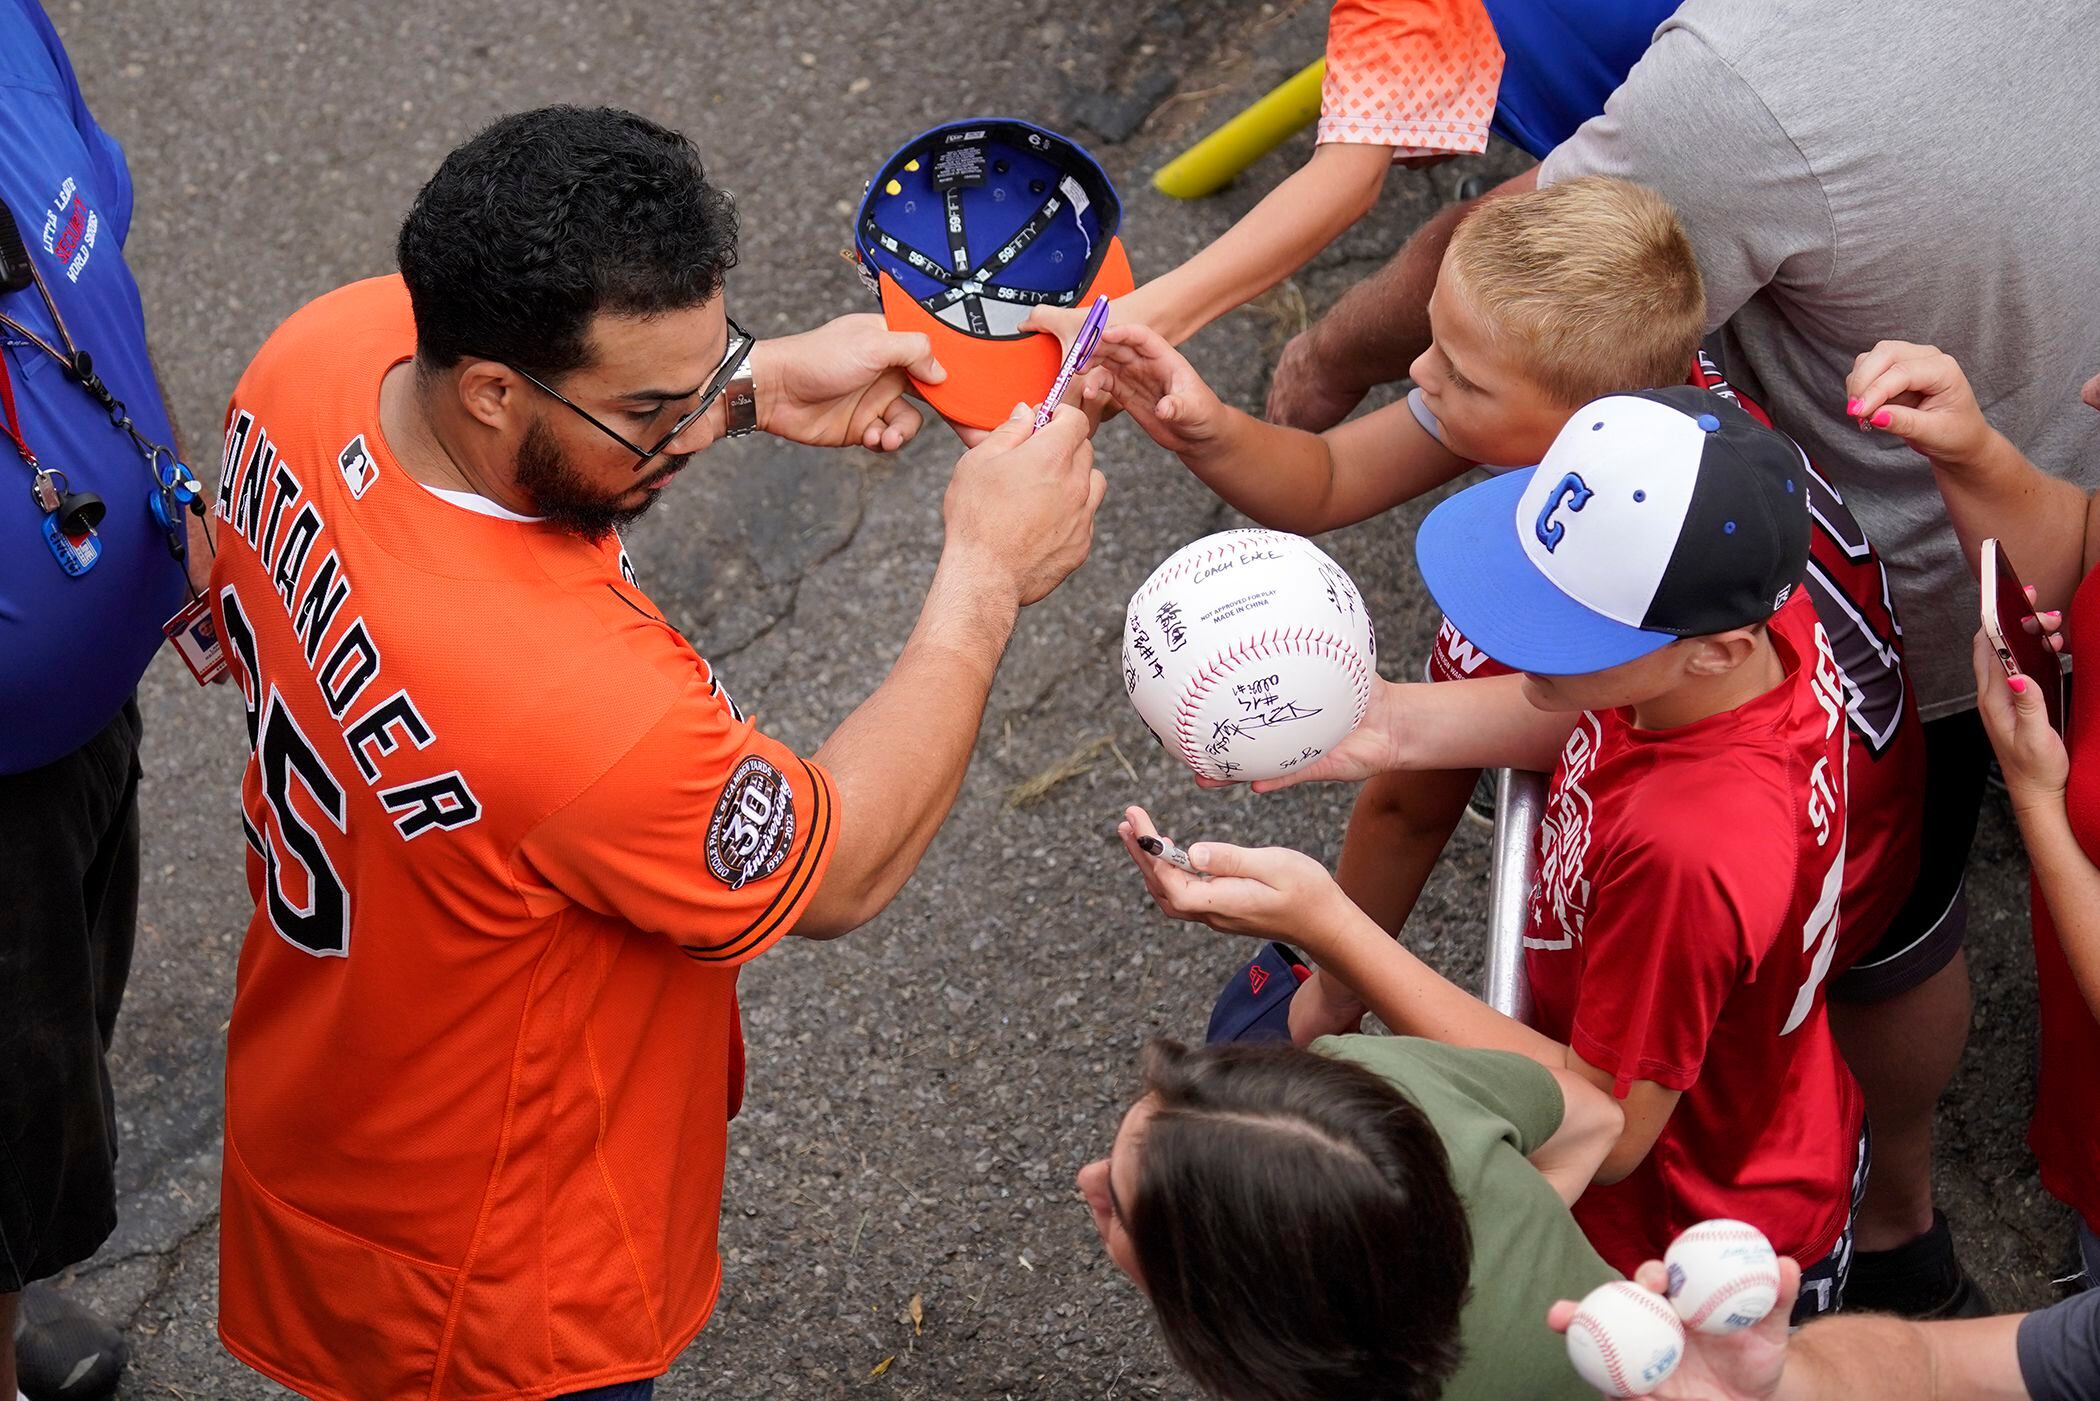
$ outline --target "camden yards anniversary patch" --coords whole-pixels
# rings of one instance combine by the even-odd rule
[[[795,827],[791,788],[782,773],[763,758],[752,754],[741,759],[724,787],[710,820],[706,843],[706,859],[711,873],[732,890],[772,874],[783,862],[793,842]]]

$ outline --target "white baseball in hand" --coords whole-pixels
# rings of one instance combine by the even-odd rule
[[[1781,1288],[1776,1254],[1768,1239],[1756,1227],[1737,1220],[1715,1219],[1696,1224],[1678,1236],[1665,1253],[1669,1300],[1686,1327],[1708,1334],[1726,1334],[1754,1325],[1771,1313]]]
[[[1669,1377],[1682,1359],[1685,1341],[1684,1328],[1668,1301],[1633,1282],[1615,1281],[1595,1288],[1581,1301],[1565,1332],[1570,1361],[1585,1382],[1610,1397],[1645,1395]]]
[[[1158,741],[1204,777],[1241,781],[1279,777],[1319,757],[1349,734],[1365,714],[1375,677],[1375,634],[1362,597],[1342,568],[1304,537],[1261,529],[1238,529],[1200,539],[1171,555],[1132,597],[1126,618],[1122,665],[1127,692]]]

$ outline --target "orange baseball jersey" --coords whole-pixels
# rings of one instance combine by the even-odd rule
[[[406,288],[390,276],[343,287],[296,312],[259,351],[231,400],[219,492],[213,611],[245,701],[252,748],[241,791],[253,899],[229,1032],[221,1235],[220,1335],[234,1355],[285,1385],[320,1398],[538,1398],[661,1373],[707,1319],[720,1284],[717,1230],[727,1122],[742,1094],[736,970],[793,926],[822,879],[838,828],[829,778],[749,723],[699,656],[638,589],[617,538],[591,543],[542,523],[474,511],[411,480],[390,453],[377,416],[382,377],[414,353]]]
[[[1505,55],[1482,0],[1336,0],[1330,14],[1317,142],[1391,146],[1395,158],[1484,151],[1496,109]]]

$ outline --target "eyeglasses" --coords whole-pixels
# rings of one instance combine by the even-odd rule
[[[754,336],[732,319],[725,317],[731,334],[723,361],[705,385],[695,406],[681,417],[653,448],[640,447],[528,371],[516,366],[510,367],[530,383],[635,455],[637,459],[634,470],[638,473],[653,459],[661,454],[705,414],[744,368],[756,341]]]

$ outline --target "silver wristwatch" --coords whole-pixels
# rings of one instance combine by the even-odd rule
[[[758,430],[755,382],[748,359],[742,372],[724,388],[727,426],[724,437],[735,438],[746,436]]]

